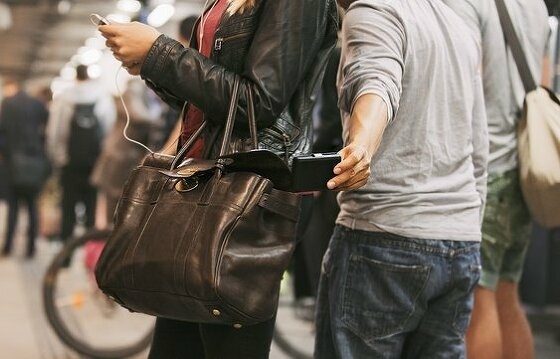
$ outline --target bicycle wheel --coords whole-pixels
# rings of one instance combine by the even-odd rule
[[[43,279],[43,304],[48,321],[62,342],[77,352],[91,358],[102,359],[124,358],[140,353],[150,345],[154,326],[154,318],[146,315],[131,313],[110,300],[99,290],[95,281],[93,270],[97,258],[94,253],[92,258],[91,249],[100,249],[110,234],[110,230],[93,230],[81,236],[71,239],[53,259]]]
[[[285,273],[282,281],[280,295],[278,311],[273,338],[273,343],[285,354],[291,358],[296,359],[311,359],[313,355],[314,338],[315,332],[312,318],[307,317],[298,312],[293,294],[291,278],[289,274]]]

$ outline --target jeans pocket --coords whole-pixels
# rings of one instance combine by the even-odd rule
[[[350,330],[366,342],[389,336],[402,331],[413,314],[416,306],[416,302],[424,289],[430,273],[430,267],[425,265],[391,263],[356,255],[350,257],[347,279],[344,286],[342,323]]]

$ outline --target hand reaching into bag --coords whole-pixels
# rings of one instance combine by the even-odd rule
[[[370,167],[371,157],[365,148],[354,145],[350,145],[343,148],[340,152],[342,159],[340,163],[335,166],[334,173],[336,176],[329,180],[327,184],[328,189],[337,191],[357,189],[366,184],[371,172]]]
[[[117,23],[106,25],[101,25],[97,28],[106,39],[106,46],[112,51],[113,55],[131,75],[138,75],[142,65],[151,47],[155,41],[161,34],[158,30],[148,25],[138,22],[133,22],[129,23]]]

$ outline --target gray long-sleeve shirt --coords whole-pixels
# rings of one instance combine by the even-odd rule
[[[355,100],[363,94],[372,93],[383,98],[388,108],[389,122],[379,148],[372,161],[370,178],[367,184],[358,190],[342,192],[338,196],[341,209],[337,222],[351,228],[366,230],[381,230],[409,237],[454,240],[480,240],[480,223],[486,192],[486,174],[488,147],[487,126],[484,108],[480,69],[480,49],[470,31],[457,15],[440,1],[426,0],[358,0],[350,7],[343,21],[343,50],[339,72],[339,103],[345,129]]]

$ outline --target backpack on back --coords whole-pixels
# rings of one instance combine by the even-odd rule
[[[73,115],[71,119],[68,147],[68,166],[74,168],[93,168],[101,149],[102,133],[100,122],[94,111],[95,103],[88,103],[86,104],[76,104]]]

